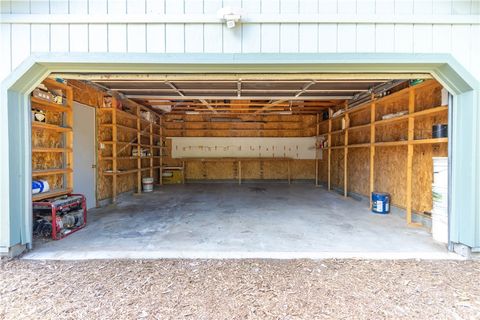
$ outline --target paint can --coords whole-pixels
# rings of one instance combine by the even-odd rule
[[[390,212],[390,195],[387,193],[376,192],[372,192],[372,212],[380,214],[386,214]]]
[[[150,177],[145,177],[147,178],[142,178],[143,190],[143,192],[152,192],[153,190],[153,183],[154,179]]]
[[[443,138],[448,137],[448,125],[446,124],[434,124],[432,127],[432,138]]]

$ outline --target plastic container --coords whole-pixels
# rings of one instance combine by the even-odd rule
[[[448,188],[448,157],[433,157],[433,183],[434,185],[439,187]]]
[[[390,211],[390,196],[388,193],[372,192],[372,212],[380,214],[388,214]]]
[[[448,125],[444,124],[436,124],[432,126],[432,138],[443,138],[448,137]]]
[[[153,185],[154,179],[150,177],[145,177],[147,178],[142,178],[143,192],[152,192],[153,190]]]

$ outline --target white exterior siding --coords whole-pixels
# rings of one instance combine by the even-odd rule
[[[222,6],[243,7],[245,19],[251,15],[267,17],[268,23],[246,22],[233,29],[227,29],[223,23],[141,23],[24,23],[2,23],[1,28],[1,58],[0,79],[4,78],[33,52],[93,52],[242,53],[297,53],[357,52],[412,53],[450,53],[479,79],[480,77],[479,41],[480,37],[480,0],[274,0],[127,0],[55,0],[7,1],[1,0],[1,14],[41,14],[102,15],[160,15],[184,17],[195,15],[212,18]],[[339,17],[351,16],[359,18],[377,17],[383,15],[395,17],[425,17],[465,15],[472,17],[467,25],[457,22],[451,24],[397,23],[378,23],[375,19],[354,23],[319,23],[308,20],[313,15],[324,16],[328,14]],[[282,17],[297,16],[299,23],[284,23]],[[278,16],[278,24],[274,19]]]

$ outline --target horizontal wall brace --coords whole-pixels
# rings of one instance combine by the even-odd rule
[[[249,14],[241,19],[240,23],[249,24],[293,23],[296,24],[318,23],[335,24],[340,23],[369,24],[474,24],[480,24],[480,15],[390,15],[364,14],[360,15],[330,14]],[[34,24],[83,24],[90,23],[113,24],[122,24],[126,23],[130,24],[169,23],[187,23],[221,24],[225,23],[215,15],[209,14],[165,14],[161,15],[155,14],[52,14],[0,14],[0,20],[2,23],[13,24],[36,23]]]

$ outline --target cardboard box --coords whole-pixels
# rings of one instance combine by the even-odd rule
[[[174,170],[170,171],[164,171],[162,177],[164,185],[165,184],[180,184],[183,182],[182,179],[182,172],[179,170]]]

